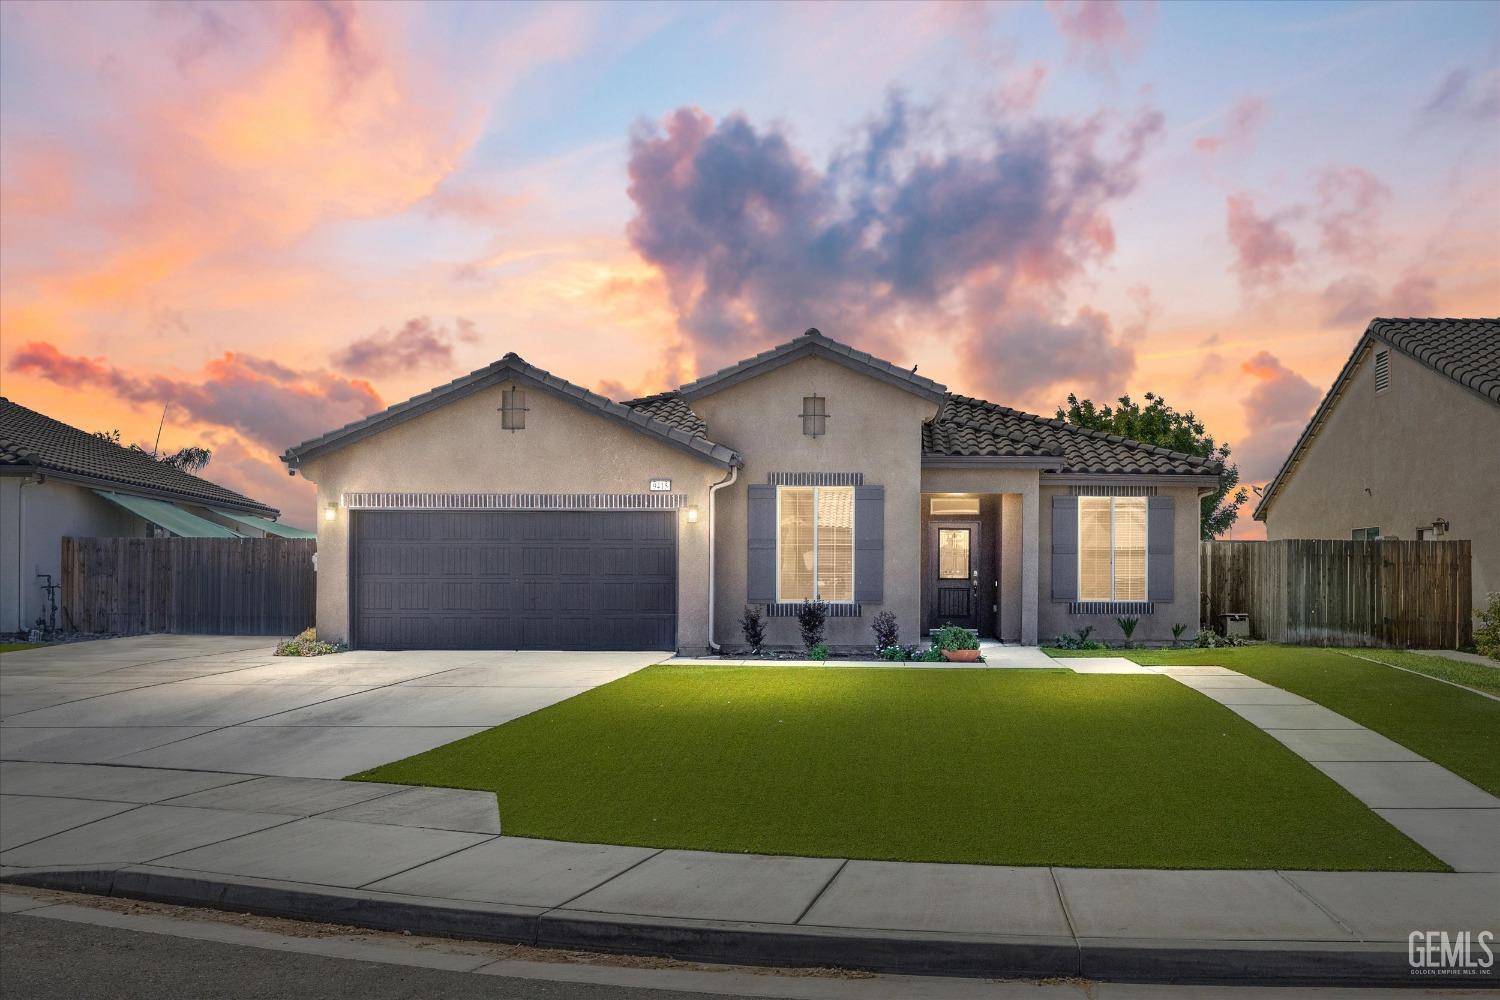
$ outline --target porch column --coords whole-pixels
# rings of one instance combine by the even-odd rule
[[[1038,641],[1040,520],[1039,486],[1037,478],[1032,478],[1030,482],[1025,483],[1021,491],[1022,523],[1021,540],[1022,544],[1021,563],[1021,619],[1020,640],[1023,645],[1036,645]]]

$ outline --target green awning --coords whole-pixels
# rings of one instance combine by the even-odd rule
[[[168,502],[131,495],[101,490],[93,490],[100,496],[180,537],[239,538],[243,536],[226,527],[190,513]]]
[[[213,508],[214,513],[233,520],[248,527],[258,529],[266,534],[285,538],[304,539],[316,539],[316,533],[287,525],[262,517]]]

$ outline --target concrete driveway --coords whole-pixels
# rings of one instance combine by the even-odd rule
[[[0,757],[6,760],[120,764],[279,776],[336,778],[445,744],[543,708],[671,656],[654,652],[360,651],[307,659],[274,657],[270,638],[154,635],[69,644],[0,655]]]

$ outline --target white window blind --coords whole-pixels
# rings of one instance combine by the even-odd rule
[[[793,601],[819,599],[831,602],[849,602],[853,600],[854,520],[854,489],[850,487],[780,487],[778,491],[778,601]]]
[[[1078,501],[1079,521],[1079,599],[1085,601],[1143,601],[1147,599],[1147,497],[1080,497]]]

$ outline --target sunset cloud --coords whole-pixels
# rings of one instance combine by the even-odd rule
[[[1234,255],[1232,266],[1244,289],[1250,291],[1278,284],[1286,272],[1297,262],[1297,249],[1285,224],[1299,213],[1295,209],[1264,215],[1258,213],[1252,197],[1246,193],[1227,197],[1226,230]]]
[[[1262,483],[1273,477],[1287,456],[1322,396],[1322,392],[1304,377],[1286,367],[1277,357],[1266,351],[1260,351],[1241,364],[1241,371],[1252,380],[1251,388],[1242,401],[1247,431],[1233,453],[1246,483]]]
[[[1316,183],[1316,191],[1320,201],[1317,220],[1321,233],[1321,247],[1329,254],[1346,259],[1367,260],[1381,251],[1381,213],[1392,196],[1391,189],[1372,173],[1357,167],[1328,168],[1321,172]]]
[[[1218,132],[1201,136],[1194,141],[1194,148],[1199,152],[1211,155],[1227,148],[1242,149],[1249,143],[1259,129],[1265,115],[1265,104],[1259,97],[1251,96],[1240,100],[1230,109],[1223,126]]]
[[[477,343],[479,336],[472,321],[459,317],[452,327],[434,323],[429,317],[417,317],[407,321],[395,331],[382,330],[355,341],[334,355],[333,362],[340,369],[362,375],[377,376],[417,368],[448,370],[454,365],[454,345]]]

